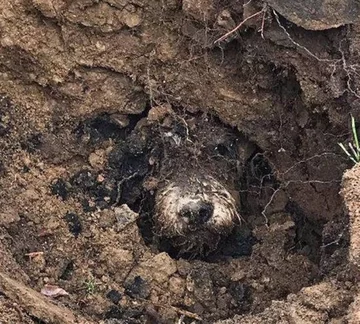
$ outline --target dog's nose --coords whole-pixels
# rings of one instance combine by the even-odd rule
[[[190,203],[183,207],[180,212],[180,215],[187,220],[188,223],[193,224],[201,225],[206,223],[212,216],[213,215],[214,207],[211,203],[207,202],[204,202],[200,201],[195,203]]]

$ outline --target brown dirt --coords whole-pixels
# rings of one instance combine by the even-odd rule
[[[0,313],[3,323],[117,323],[340,323],[357,323],[359,246],[357,197],[358,167],[345,176],[343,193],[347,208],[345,212],[339,193],[343,171],[350,166],[336,143],[350,140],[349,112],[360,121],[358,65],[360,25],[356,23],[319,31],[306,30],[278,15],[260,1],[158,0],[2,0],[0,16]],[[256,152],[245,161],[245,178],[240,179],[241,213],[247,224],[236,232],[229,251],[224,249],[209,257],[182,259],[164,245],[156,245],[149,223],[154,191],[161,177],[154,168],[161,157],[161,145],[148,133],[141,137],[136,132],[147,121],[159,120],[165,106],[170,107],[182,118],[200,119],[203,112],[247,142]],[[57,285],[70,293],[55,300],[38,295],[45,284]],[[224,41],[214,42],[244,20],[255,14]],[[244,157],[248,148],[242,145]]]

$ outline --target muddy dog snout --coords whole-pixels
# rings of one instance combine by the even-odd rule
[[[213,215],[214,207],[212,203],[206,202],[199,200],[197,201],[192,201],[190,202],[181,209],[179,213],[180,215],[184,220],[186,222],[190,225],[202,225],[209,221],[210,219]]]
[[[223,184],[213,177],[201,175],[187,174],[182,173],[183,177],[182,179],[173,178],[174,181],[163,186],[156,194],[155,215],[154,219],[160,236],[171,238],[174,245],[181,246],[182,252],[202,253],[204,248],[211,250],[215,249],[221,236],[229,234],[235,225],[240,223],[240,216],[237,210],[238,205],[235,198]]]

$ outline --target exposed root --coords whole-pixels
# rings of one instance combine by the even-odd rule
[[[214,44],[217,44],[223,41],[242,27],[246,22],[262,13],[264,13],[263,21],[261,31],[262,38],[263,36],[263,26],[265,18],[265,15],[267,8],[265,5],[261,10],[246,18],[234,28],[216,40],[215,39]]]
[[[346,88],[343,92],[347,91],[353,95],[360,100],[360,95],[353,87],[354,76],[360,76],[358,70],[360,67],[358,64],[353,64],[349,65],[347,60],[345,56],[344,50],[342,48],[342,41],[341,41],[338,49],[341,55],[341,59],[331,59],[321,58],[312,52],[306,47],[300,44],[293,39],[287,29],[282,25],[280,21],[279,16],[275,10],[272,10],[278,25],[285,33],[292,44],[306,52],[307,54],[319,62],[330,63],[330,65],[333,69],[331,76],[335,74],[338,68],[341,67],[346,74],[347,78],[346,84]]]
[[[327,180],[314,179],[312,180],[292,180],[282,181],[281,185],[277,188],[272,188],[273,192],[260,214],[264,217],[265,225],[269,225],[269,220],[268,216],[266,212],[271,205],[274,200],[279,192],[280,191],[286,189],[289,185],[294,184],[326,184],[341,183],[341,179]],[[284,177],[284,176],[289,174],[293,170],[300,165],[308,162],[314,159],[318,158],[322,158],[328,156],[336,156],[336,153],[327,152],[323,152],[325,153],[318,154],[303,160],[297,162],[289,168],[283,172],[277,174],[277,178],[281,181]],[[263,188],[263,184],[262,180],[260,186],[256,187],[260,192]],[[246,191],[249,192],[251,191]]]

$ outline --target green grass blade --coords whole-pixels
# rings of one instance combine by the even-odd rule
[[[355,163],[356,164],[357,162],[356,161],[351,155],[342,143],[338,143],[338,144],[344,152],[349,158],[349,159]]]
[[[358,163],[359,161],[359,160],[358,151],[357,153],[353,145],[351,144],[353,143],[349,143],[348,145],[351,151],[353,157]]]
[[[355,119],[351,114],[351,123],[353,136],[355,144],[356,150],[356,158],[359,162],[360,156],[360,150],[358,138],[357,133]]]

